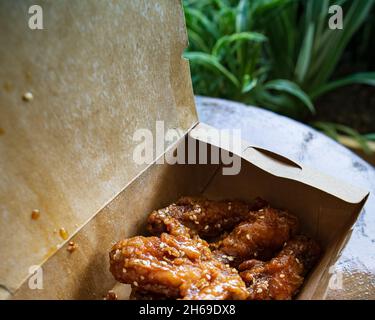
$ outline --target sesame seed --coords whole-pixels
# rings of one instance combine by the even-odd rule
[[[133,284],[134,286],[138,286],[138,285],[137,281],[134,281]]]
[[[32,99],[33,101],[33,94],[30,92],[26,92],[22,97],[23,100],[27,102],[31,101]]]
[[[249,241],[251,238],[250,234],[246,234],[246,237]]]
[[[208,230],[209,229],[209,225],[206,225],[204,228],[204,230]]]
[[[40,215],[40,211],[38,209],[34,209],[33,211],[32,209],[31,217],[34,221],[35,220],[39,219]]]
[[[104,298],[104,300],[117,300],[117,296],[115,292],[111,290],[109,290]]]
[[[256,292],[258,293],[262,293],[263,292],[262,288],[258,288]]]
[[[71,253],[75,251],[78,247],[79,246],[72,241],[70,241],[67,248],[67,251]]]

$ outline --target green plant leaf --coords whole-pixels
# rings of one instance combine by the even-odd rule
[[[251,90],[255,88],[258,82],[258,80],[257,79],[253,79],[249,76],[251,75],[246,74],[244,77],[241,93],[247,93],[251,91]]]
[[[212,50],[212,54],[216,56],[218,56],[221,49],[223,49],[225,46],[230,44],[234,42],[245,41],[263,42],[267,40],[267,38],[263,35],[259,33],[255,32],[241,32],[239,33],[235,33],[231,35],[227,35],[222,37],[218,39],[214,46]]]
[[[190,20],[195,19],[196,22],[192,25],[197,26],[197,23],[200,23],[205,29],[207,31],[214,37],[216,38],[217,36],[217,31],[214,24],[199,10],[191,7],[185,7],[185,15],[189,21]]]
[[[331,76],[341,57],[345,48],[353,35],[363,23],[369,14],[375,0],[368,0],[364,1],[348,1],[348,6],[345,10],[344,21],[344,28],[341,30],[332,30],[325,27],[325,31],[316,38],[316,42],[314,48],[313,64],[309,70],[309,73],[306,79],[306,86],[303,87],[309,91],[314,91]]]
[[[366,136],[362,136],[359,132],[347,126],[335,123],[327,122],[313,122],[312,125],[319,129],[323,130],[322,131],[336,140],[338,140],[339,134],[343,134],[355,140],[361,147],[363,151],[367,154],[372,154],[372,151],[368,145]]]
[[[355,130],[349,127],[343,125],[337,124],[336,123],[336,127],[338,131],[343,133],[357,141],[358,143],[366,154],[371,154],[372,152],[367,143],[366,139],[360,134]]]
[[[324,122],[313,122],[311,125],[317,129],[320,130],[333,139],[337,141],[338,139],[338,135],[337,131],[334,126],[328,123]]]
[[[240,0],[237,7],[237,12],[235,25],[236,29],[236,32],[241,32],[245,31],[249,29],[249,22],[250,6],[250,2],[247,0]]]
[[[321,86],[314,91],[310,94],[311,98],[314,99],[325,93],[338,88],[344,86],[352,84],[364,84],[368,85],[375,86],[375,72],[361,72],[363,73],[359,73],[353,74],[344,78],[333,81]]]
[[[223,66],[215,56],[208,54],[200,52],[186,52],[185,51],[184,56],[186,58],[194,64],[199,64],[214,70],[223,75],[235,85],[236,87],[240,87],[240,85],[239,81],[233,73],[232,73]]]
[[[314,35],[314,29],[315,27],[313,23],[310,23],[308,27],[307,32],[304,38],[304,40],[302,44],[302,47],[299,54],[296,66],[295,73],[298,83],[302,83],[304,79],[310,64],[311,57],[313,45]]]
[[[365,134],[364,137],[368,140],[375,141],[375,133],[371,133],[369,134]]]
[[[193,29],[188,29],[189,46],[193,45],[198,49],[204,52],[210,53],[209,52],[210,50],[205,42],[198,33],[192,30]]]
[[[269,89],[286,92],[294,96],[300,100],[309,110],[312,114],[315,114],[315,109],[313,104],[308,95],[295,83],[285,79],[276,79],[278,80],[273,80],[266,83],[264,87],[267,89]]]

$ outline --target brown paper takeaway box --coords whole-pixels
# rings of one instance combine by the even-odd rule
[[[133,132],[145,127],[155,132],[155,121],[164,119],[165,129],[180,128],[186,133],[184,138],[166,145],[164,150],[156,150],[155,160],[170,152],[187,139],[207,142],[199,129],[207,127],[197,121],[188,63],[180,56],[187,45],[186,30],[181,3],[177,0],[142,1],[138,0],[116,1],[42,1],[44,30],[28,29],[28,8],[40,1],[22,1],[2,0],[0,4],[0,91],[0,243],[0,297],[4,299],[100,299],[116,284],[109,270],[108,253],[113,241],[142,233],[147,215],[154,209],[165,206],[183,195],[204,195],[212,199],[233,198],[248,200],[260,195],[277,207],[286,208],[300,217],[304,231],[319,241],[326,252],[307,280],[299,297],[305,299],[324,299],[330,278],[329,267],[336,261],[366,200],[367,193],[297,164],[273,153],[244,142],[238,155],[241,159],[241,172],[229,177],[222,174],[222,164],[199,165],[165,164],[137,165],[132,158],[133,150],[139,142],[133,141]],[[41,264],[43,272],[43,290],[29,288],[29,267]],[[67,251],[68,241],[74,241],[79,247],[72,254]],[[32,209],[40,209],[40,219],[31,220]],[[58,234],[62,226],[70,236],[64,241]],[[21,100],[25,92],[31,92],[34,98],[30,101]],[[221,147],[219,141],[211,141],[212,146]],[[116,290],[125,291],[125,286],[116,285]]]

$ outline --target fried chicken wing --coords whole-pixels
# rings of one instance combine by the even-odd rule
[[[267,260],[271,258],[274,253],[277,252],[288,239],[298,231],[298,221],[296,217],[286,212],[267,207],[251,214],[248,220],[242,222],[237,226],[223,239],[216,244],[215,256],[225,263],[228,263],[233,266],[237,266],[242,262],[249,259],[256,258],[263,260]]]
[[[147,227],[154,236],[148,237],[138,236],[120,241],[112,247],[110,254],[110,269],[115,279],[122,283],[131,284],[132,288],[131,299],[144,300],[177,299],[201,300],[208,299],[292,299],[300,288],[308,271],[314,266],[320,254],[319,246],[312,240],[304,236],[296,236],[299,228],[298,219],[290,213],[270,207],[267,202],[259,198],[250,204],[239,201],[211,201],[203,198],[189,197],[182,197],[175,203],[163,209],[153,211],[148,218]]]
[[[161,295],[168,298],[191,299],[246,299],[248,294],[244,283],[236,270],[229,267],[214,258],[206,242],[197,237],[191,238],[185,234],[175,235],[164,233],[159,237],[147,237],[139,236],[121,241],[114,245],[110,253],[110,271],[119,282],[131,284],[144,292]]]
[[[239,201],[213,201],[202,198],[194,197],[182,197],[177,202],[165,208],[157,210],[151,213],[148,219],[148,230],[154,235],[159,235],[163,232],[173,232],[173,230],[167,228],[166,223],[170,218],[174,218],[182,224],[188,227],[192,235],[198,235],[204,238],[211,238],[220,235],[223,231],[232,229],[236,225],[248,217],[250,212],[258,210],[268,205],[267,202],[259,198],[255,199],[252,204]]]
[[[249,300],[261,300],[270,299],[281,300],[292,299],[296,294],[303,283],[305,275],[313,266],[316,262],[320,254],[320,248],[314,241],[304,236],[297,236],[288,242],[277,256],[268,262],[264,262],[257,260],[249,260],[242,263],[238,268],[243,271],[240,274],[248,287],[249,295]]]

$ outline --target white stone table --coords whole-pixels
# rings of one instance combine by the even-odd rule
[[[305,125],[290,119],[262,109],[224,100],[202,97],[196,97],[197,108],[200,121],[219,128],[241,128],[243,139],[272,150],[300,163],[310,166],[366,189],[371,192],[368,202],[355,225],[353,233],[335,267],[337,271],[342,272],[343,278],[343,290],[329,290],[327,297],[331,299],[375,299],[375,168],[344,147],[326,136]]]

